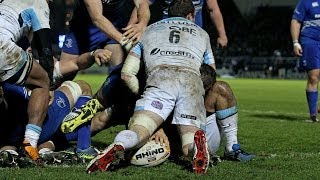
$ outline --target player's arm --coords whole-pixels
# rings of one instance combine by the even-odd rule
[[[139,82],[137,76],[137,75],[140,69],[141,57],[143,46],[139,41],[131,50],[128,55],[124,63],[123,67],[121,71],[121,78],[133,93],[138,94],[139,90]]]
[[[300,56],[302,56],[302,48],[299,42],[299,38],[301,26],[301,22],[303,22],[305,16],[306,10],[306,9],[305,5],[306,1],[301,0],[297,5],[293,13],[293,14],[290,27],[290,31],[293,42],[293,48],[295,55]]]
[[[302,48],[299,42],[299,36],[301,27],[301,23],[297,20],[296,19],[292,19],[291,21],[290,30],[293,43],[293,46],[294,54],[298,56],[302,56]]]
[[[219,46],[223,47],[227,46],[228,40],[227,36],[226,35],[224,24],[223,17],[221,13],[220,9],[218,5],[217,0],[207,0],[206,3],[207,3],[207,7],[209,12],[211,21],[213,22],[215,26],[218,33],[217,45],[219,48]]]
[[[140,39],[143,32],[148,23],[150,18],[149,1],[147,0],[134,0],[135,6],[136,6],[133,11],[129,22],[127,27],[123,28],[124,32],[125,30],[124,36],[128,38],[130,42],[131,41],[136,41],[136,42]]]
[[[120,42],[121,42],[123,38],[122,33],[119,32],[107,18],[103,16],[103,6],[101,0],[84,0],[87,10],[94,25],[97,27],[109,37],[117,41],[121,44]]]
[[[51,35],[50,37],[51,31],[49,28],[45,28],[43,29],[38,30],[34,32],[33,33],[33,37],[31,45],[33,51],[36,51],[38,54],[39,59],[39,63],[45,70],[48,74],[50,80],[52,83],[53,76],[54,62],[53,58],[51,44],[52,46],[51,39]]]
[[[209,65],[215,70],[216,70],[215,61],[212,50],[209,36],[208,34],[206,40],[207,41],[206,44],[206,49],[203,55],[203,59],[204,61],[203,60],[204,63]]]

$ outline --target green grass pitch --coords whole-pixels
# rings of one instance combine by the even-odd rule
[[[233,89],[238,101],[239,111],[239,126],[238,137],[243,149],[250,153],[254,153],[256,157],[252,162],[246,163],[228,162],[224,161],[217,166],[208,168],[208,174],[202,175],[197,175],[192,173],[185,169],[180,165],[167,161],[158,167],[146,168],[131,166],[111,172],[95,173],[90,175],[86,174],[84,166],[64,167],[31,168],[21,169],[0,169],[0,179],[113,179],[318,179],[320,176],[320,148],[319,144],[320,134],[320,123],[306,123],[307,115],[307,107],[305,95],[305,81],[288,80],[238,79],[224,79],[230,84]],[[112,142],[113,137],[125,127],[119,126],[104,131],[93,137],[93,144],[100,148],[105,147]],[[94,92],[99,88],[105,77],[100,75],[79,75],[76,79],[83,79],[90,83]],[[221,146],[220,155],[223,151],[223,146]]]

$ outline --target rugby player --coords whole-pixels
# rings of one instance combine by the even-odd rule
[[[22,144],[24,148],[25,153],[30,156],[33,160],[37,161],[39,159],[39,155],[36,149],[38,140],[42,130],[41,126],[44,120],[47,110],[49,98],[49,80],[52,76],[52,67],[53,61],[50,48],[51,46],[49,39],[50,26],[49,25],[49,8],[46,0],[28,0],[22,1],[6,0],[0,2],[0,12],[1,10],[0,23],[0,79],[1,83],[6,82],[11,84],[24,85],[33,90],[28,105],[28,123],[25,129],[25,137]],[[23,36],[28,36],[32,42],[33,48],[38,52],[40,65],[32,56],[32,55],[26,52],[16,44]]]
[[[177,124],[177,128],[182,140],[182,151],[185,156],[193,156],[193,171],[196,173],[206,173],[209,162],[209,155],[204,130],[206,121],[204,103],[203,99],[204,91],[199,71],[200,67],[203,62],[215,67],[209,36],[206,32],[194,23],[194,15],[195,10],[191,0],[175,0],[170,4],[169,11],[170,18],[163,20],[149,26],[144,33],[140,41],[133,47],[128,56],[121,71],[121,75],[127,86],[137,95],[139,91],[139,85],[137,75],[140,68],[140,63],[144,62],[147,75],[147,84],[141,99],[136,102],[135,111],[129,123],[129,130],[125,130],[118,133],[113,144],[112,144],[88,164],[86,172],[90,173],[98,170],[107,171],[109,166],[117,160],[117,156],[127,150],[138,148],[144,144],[154,132],[167,118],[172,111],[174,111],[173,124]],[[193,44],[192,48],[189,44]]]
[[[83,81],[78,81],[74,82],[70,81],[65,81],[58,89],[51,93],[52,97],[49,103],[48,111],[43,126],[43,130],[39,138],[39,144],[43,143],[49,140],[57,141],[60,143],[53,143],[56,144],[69,141],[78,141],[76,152],[80,158],[91,159],[98,153],[91,147],[91,139],[90,124],[85,124],[75,132],[67,134],[61,133],[59,128],[64,117],[68,115],[72,108],[76,109],[79,108],[90,100],[92,94],[90,86]],[[16,149],[22,140],[26,117],[26,108],[30,98],[30,91],[24,87],[7,84],[3,84],[3,89],[4,95],[1,102],[2,112],[4,108],[7,109],[2,117],[6,120],[10,119],[10,121],[4,121],[6,126],[2,126],[0,129],[0,150],[9,150],[9,153],[13,154],[17,154]]]
[[[216,154],[217,151],[220,145],[221,136],[225,135],[226,139],[226,143],[224,155],[224,159],[228,160],[232,160],[244,162],[250,161],[254,156],[243,151],[240,147],[237,136],[238,126],[237,127],[238,117],[237,102],[232,90],[228,83],[221,81],[216,81],[216,77],[215,70],[208,66],[203,64],[200,70],[204,87],[206,91],[205,100],[205,106],[207,113],[206,135],[208,140],[209,150],[212,155]]]
[[[227,36],[226,35],[224,24],[223,17],[220,10],[217,0],[193,0],[193,5],[194,3],[196,13],[195,18],[195,23],[201,27],[203,26],[203,19],[202,14],[203,14],[202,10],[205,4],[207,9],[209,13],[210,19],[212,21],[216,28],[218,34],[217,43],[217,47],[223,47],[227,46],[228,40]],[[158,11],[160,10],[158,9],[163,9],[163,18],[167,18],[168,16],[168,7],[172,0],[150,0],[150,4],[154,5],[155,6],[149,9],[151,9],[151,13]],[[158,17],[154,18],[152,19],[157,19]],[[155,14],[152,14],[152,18],[153,16]]]
[[[254,155],[247,153],[241,149],[238,141],[237,134],[238,129],[237,125],[238,119],[237,103],[234,95],[230,86],[226,82],[222,81],[216,81],[216,74],[214,69],[204,63],[200,68],[201,76],[206,93],[204,102],[207,113],[206,134],[207,139],[208,143],[208,148],[213,161],[217,156],[217,152],[220,146],[220,143],[222,136],[226,136],[226,144],[223,159],[226,160],[238,161],[243,162],[247,162],[253,159]],[[176,140],[176,136],[171,133],[172,129],[165,129],[168,127],[164,126],[164,131],[161,129],[154,134],[152,138],[158,143],[163,144],[175,144],[176,142],[169,143],[170,140]],[[172,147],[173,151],[175,150],[173,145]],[[165,134],[168,133],[168,136]]]
[[[320,73],[320,59],[318,54],[320,51],[320,46],[319,48],[320,40],[319,34],[320,32],[319,15],[320,11],[319,7],[320,1],[306,1],[300,0],[295,9],[292,17],[290,31],[291,29],[291,35],[293,42],[293,50],[295,55],[300,57],[300,66],[304,68],[308,75],[307,83],[306,88],[306,94],[309,110],[309,117],[311,122],[318,122],[317,113],[318,90],[318,86]]]

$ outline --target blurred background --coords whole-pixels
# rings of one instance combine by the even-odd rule
[[[305,79],[305,72],[299,68],[298,58],[293,55],[290,33],[290,24],[292,13],[299,0],[218,0],[219,6],[223,15],[226,30],[229,41],[228,46],[222,50],[215,47],[216,43],[216,33],[214,25],[210,21],[207,10],[202,12],[205,20],[204,27],[210,35],[213,50],[216,60],[218,74],[222,77],[228,77],[233,78],[237,77],[246,78],[270,78],[293,79]],[[76,0],[56,0],[50,4],[51,10],[51,26],[54,30],[52,34],[54,54],[58,57],[60,53],[60,48],[64,40],[64,35],[68,30],[68,26],[72,16],[72,11],[77,5]],[[82,73],[106,73],[105,68],[94,66]],[[156,7],[151,7],[153,17],[158,17],[160,12]]]

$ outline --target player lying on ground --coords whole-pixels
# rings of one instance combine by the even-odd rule
[[[91,147],[90,134],[90,125],[85,124],[75,132],[67,134],[62,134],[59,128],[64,117],[69,114],[72,108],[79,108],[91,99],[92,92],[90,86],[83,81],[71,82],[73,81],[66,81],[55,92],[51,92],[52,96],[48,109],[47,115],[43,125],[43,130],[40,136],[39,143],[43,143],[49,140],[59,140],[58,144],[63,142],[61,141],[78,141],[76,152],[81,158],[92,158],[98,153]],[[1,150],[10,150],[9,153],[17,154],[16,151],[23,139],[23,134],[25,123],[26,125],[25,119],[27,119],[26,111],[30,96],[30,91],[23,87],[8,84],[4,84],[3,89],[4,95],[1,102],[1,111],[3,111],[3,119],[10,119],[10,121],[5,121],[5,125],[0,127],[0,144]]]
[[[140,64],[143,59],[147,74],[147,84],[141,99],[136,102],[135,111],[129,123],[129,130],[122,131],[117,135],[113,144],[112,144],[94,159],[90,162],[87,168],[87,172],[89,173],[99,170],[106,171],[111,164],[115,163],[124,151],[138,148],[145,144],[154,132],[167,118],[172,111],[174,111],[174,115],[172,123],[177,125],[177,128],[182,141],[182,151],[185,156],[193,156],[193,171],[197,173],[206,173],[209,162],[209,153],[207,147],[205,134],[203,130],[206,121],[203,97],[204,93],[199,70],[202,63],[207,63],[214,67],[214,59],[212,53],[209,37],[205,31],[193,23],[195,10],[191,0],[178,0],[171,3],[169,9],[169,16],[172,17],[158,22],[149,26],[142,36],[141,40],[130,52],[126,60],[121,73],[122,78],[133,92],[138,94],[139,90],[138,80],[136,76],[140,68]],[[189,45],[196,43],[191,50]]]

